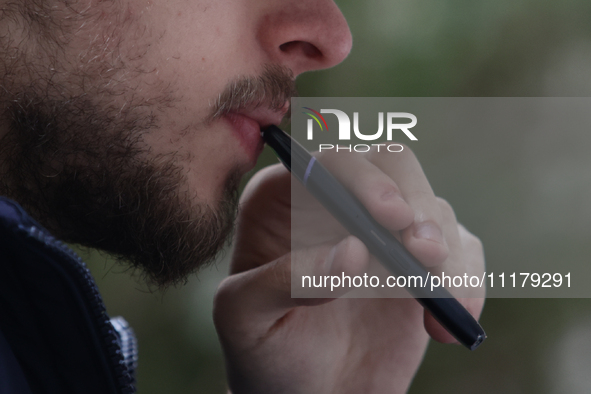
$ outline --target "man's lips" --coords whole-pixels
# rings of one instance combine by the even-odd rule
[[[286,105],[279,111],[271,109],[267,107],[260,106],[252,110],[244,109],[229,113],[225,116],[231,124],[233,129],[238,135],[241,144],[249,156],[251,162],[255,163],[263,148],[264,144],[261,135],[260,130],[273,124],[280,124],[289,107],[289,102],[286,102]]]
[[[289,108],[289,101],[286,101],[284,105],[281,109],[277,110],[262,106],[259,106],[251,110],[246,109],[235,111],[237,113],[245,116],[250,118],[258,123],[261,128],[280,123],[287,112]]]

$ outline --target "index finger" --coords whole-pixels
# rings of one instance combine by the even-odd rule
[[[367,160],[374,165],[395,182],[401,192],[404,199],[414,212],[414,219],[411,225],[402,231],[402,242],[411,253],[426,266],[432,266],[440,264],[447,258],[449,251],[443,230],[443,218],[437,198],[434,193],[419,162],[413,152],[407,147],[403,145],[403,150],[399,152],[388,152],[372,150],[365,154]]]

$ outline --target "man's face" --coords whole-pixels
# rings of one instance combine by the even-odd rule
[[[341,62],[350,51],[351,39],[347,23],[332,0],[221,0],[201,1],[179,0],[82,0],[74,3],[57,0],[39,1],[18,6],[2,4],[5,17],[0,20],[0,32],[10,32],[2,42],[3,62],[4,111],[0,133],[5,148],[0,147],[0,167],[6,180],[0,192],[11,195],[37,215],[43,224],[67,240],[100,247],[145,266],[149,275],[159,284],[173,283],[216,253],[231,229],[238,179],[253,167],[262,148],[259,130],[266,125],[279,123],[287,110],[295,76],[305,71],[329,67]]]

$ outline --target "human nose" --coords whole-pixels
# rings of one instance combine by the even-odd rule
[[[335,3],[331,0],[299,0],[287,1],[281,0],[276,2],[276,8],[268,11],[261,20],[257,34],[258,39],[272,62],[278,63],[291,69],[293,73],[297,75],[306,71],[329,68],[343,61],[350,52],[352,45],[352,37],[347,23],[343,15]]]

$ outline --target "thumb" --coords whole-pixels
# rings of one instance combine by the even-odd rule
[[[331,290],[330,281],[326,283],[328,287],[306,288],[313,292],[304,294],[305,298],[292,298],[292,278],[301,278],[302,274],[318,277],[340,276],[342,274],[352,276],[365,272],[369,263],[369,252],[363,243],[355,237],[349,236],[334,246],[325,245],[294,251],[281,257],[276,260],[253,269],[230,276],[219,285],[214,301],[214,322],[220,333],[226,330],[239,330],[241,335],[245,334],[245,329],[254,334],[264,332],[293,308],[323,304],[343,295],[351,289],[342,287]]]

